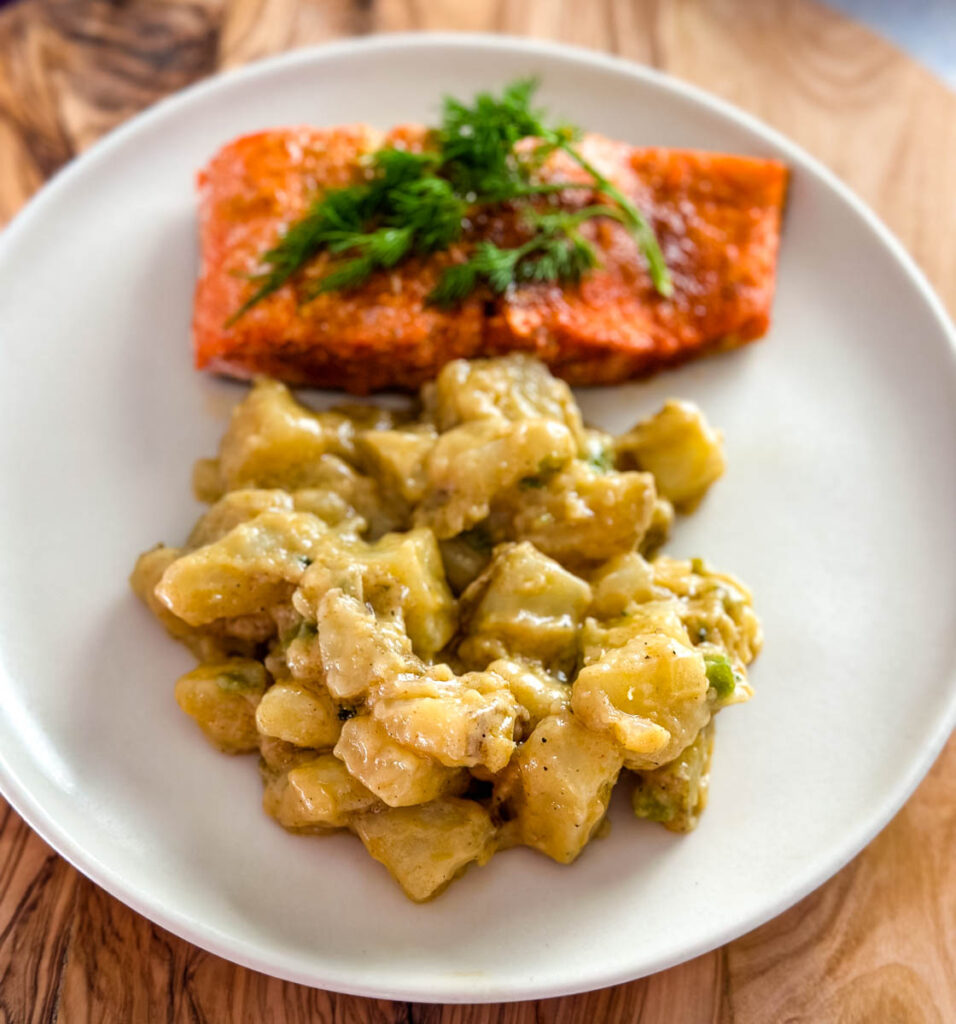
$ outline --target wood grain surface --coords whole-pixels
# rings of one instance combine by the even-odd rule
[[[101,134],[157,99],[201,77],[284,49],[349,35],[411,29],[484,30],[562,39],[643,61],[703,86],[761,116],[803,144],[871,203],[912,252],[953,313],[956,299],[956,97],[918,65],[863,28],[805,0],[251,0],[26,0],[0,12],[0,224],[7,220],[44,180]],[[183,942],[124,907],[66,865],[0,800],[0,1021],[137,1022],[163,1021],[369,1024],[507,1022],[511,1024],[624,1021],[648,1024],[787,1022],[858,1024],[956,1022],[956,741],[952,741],[916,794],[883,833],[833,880],[784,915],[722,949],[647,979],[577,997],[502,1006],[442,1007],[363,1000],[280,982],[236,966]]]

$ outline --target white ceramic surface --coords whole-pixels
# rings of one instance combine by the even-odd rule
[[[950,731],[954,717],[956,348],[943,311],[910,261],[865,208],[808,156],[749,117],[680,83],[619,61],[556,46],[481,37],[391,37],[294,53],[190,89],[137,118],[69,167],[0,236],[0,479],[0,778],[4,794],[42,835],[92,879],[166,928],[236,961],[299,982],[364,994],[441,1001],[517,999],[571,992],[631,979],[715,947],[780,912],[831,875],[882,827],[922,777]],[[191,459],[210,452],[241,389],[191,370],[189,324],[196,256],[193,172],[218,146],[239,133],[287,122],[392,121],[432,117],[442,91],[465,94],[530,72],[542,75],[542,96],[555,113],[629,141],[779,155],[793,168],[773,329],[765,342],[636,385],[581,394],[586,414],[603,426],[622,429],[671,393],[698,401],[726,433],[730,470],[695,517],[679,523],[670,550],[705,555],[751,582],[766,629],[767,645],[753,672],[756,699],[720,716],[710,808],[697,832],[683,838],[632,818],[619,799],[611,835],[566,869],[526,850],[507,852],[455,884],[433,905],[413,906],[352,838],[291,837],[262,815],[255,759],[229,759],[213,751],[172,701],[172,680],[191,663],[129,594],[125,580],[137,552],[159,540],[178,541],[197,510],[187,491]]]

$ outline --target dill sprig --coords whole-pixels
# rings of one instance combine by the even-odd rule
[[[429,298],[432,303],[445,308],[455,305],[482,284],[496,294],[505,293],[512,285],[553,281],[577,282],[588,271],[598,265],[597,254],[590,242],[580,235],[578,228],[585,220],[603,216],[624,222],[626,215],[617,208],[604,205],[591,205],[573,212],[561,211],[529,211],[526,219],[534,232],[527,241],[516,247],[502,248],[488,241],[479,243],[469,260],[446,269]]]
[[[327,191],[261,256],[262,271],[251,276],[256,288],[226,324],[230,325],[269,294],[275,292],[324,252],[329,258],[327,273],[310,281],[303,290],[306,301],[324,292],[355,288],[376,271],[392,268],[409,257],[447,249],[462,237],[465,219],[480,207],[508,203],[516,205],[532,233],[525,243],[503,249],[488,241],[478,242],[467,261],[446,268],[428,299],[439,306],[453,306],[481,286],[499,294],[518,284],[537,282],[575,282],[598,264],[596,251],[577,229],[587,220],[600,217],[615,219],[629,231],[645,258],[654,287],[665,297],[672,293],[671,279],[651,225],[631,201],[577,150],[578,129],[569,125],[548,126],[544,112],[532,106],[537,80],[524,78],[506,87],[499,96],[480,92],[469,105],[451,97],[445,98],[441,125],[432,133],[436,149],[417,154],[391,147],[372,153],[367,181]],[[539,210],[530,204],[534,199],[583,187],[605,200],[571,212],[558,209]],[[550,182],[537,180],[544,161],[561,150],[589,176],[589,182]],[[524,139],[535,139],[533,144],[518,146]]]
[[[375,270],[391,268],[414,252],[429,252],[446,248],[460,237],[467,203],[455,193],[449,181],[434,174],[439,159],[435,153],[417,154],[394,148],[385,148],[371,155],[371,179],[364,183],[329,190],[312,205],[260,259],[266,270],[251,277],[257,287],[227,323],[231,324],[269,294],[277,290],[323,251],[341,258],[326,275],[306,288],[306,299],[323,292],[351,288],[363,283]]]

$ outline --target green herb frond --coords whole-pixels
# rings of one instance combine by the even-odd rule
[[[560,231],[555,233],[535,235],[523,245],[512,248],[501,248],[490,242],[480,242],[469,260],[446,269],[438,283],[429,296],[429,301],[441,307],[454,306],[483,283],[495,294],[503,294],[514,285],[525,283],[542,283],[552,281],[578,282],[584,274],[598,265],[597,255],[592,245],[575,231]]]
[[[306,291],[307,300],[325,292],[351,289],[363,283],[374,271],[393,267],[408,255],[412,247],[413,231],[410,227],[384,227],[367,234],[347,234],[329,243],[329,252],[342,253],[355,252],[355,256],[339,263],[327,274],[312,284]]]
[[[521,283],[575,282],[599,263],[594,248],[577,230],[585,221],[603,216],[618,221],[631,233],[645,257],[653,283],[662,296],[673,293],[669,274],[651,225],[629,199],[575,148],[580,131],[572,125],[546,125],[544,112],[532,106],[538,80],[526,77],[507,86],[500,95],[480,92],[469,105],[449,96],[444,101],[441,124],[432,135],[436,149],[417,154],[392,146],[373,152],[366,162],[372,174],[364,182],[328,191],[261,256],[262,271],[250,276],[256,288],[227,323],[227,327],[265,297],[280,288],[324,251],[336,258],[327,274],[305,286],[306,300],[320,293],[357,287],[377,271],[391,269],[410,256],[444,250],[462,238],[464,222],[474,207],[514,202],[533,234],[525,244],[505,249],[486,241],[478,243],[468,260],[447,267],[428,300],[445,308],[456,305],[481,286],[498,295]],[[561,150],[590,176],[588,182],[543,182],[536,178],[545,160]],[[579,210],[535,209],[527,200],[582,187],[604,198]]]

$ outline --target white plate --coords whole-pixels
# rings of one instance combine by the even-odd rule
[[[291,54],[187,90],[125,126],[58,176],[0,238],[0,318],[4,372],[0,378],[0,682],[2,790],[33,827],[88,876],[164,927],[230,959],[288,979],[354,993],[436,1001],[523,999],[605,986],[664,968],[723,943],[785,909],[836,871],[888,821],[932,763],[954,720],[954,569],[956,390],[953,331],[921,275],[873,215],[806,154],[741,112],[654,72],[573,49],[495,37],[385,37]],[[530,72],[542,75],[544,99],[556,114],[633,142],[779,155],[793,170],[773,331],[764,342],[637,385],[582,394],[586,414],[608,428],[623,428],[670,393],[697,400],[726,432],[730,471],[696,516],[679,524],[671,549],[706,556],[754,584],[767,645],[753,672],[757,698],[720,716],[710,809],[696,833],[682,838],[636,820],[618,805],[612,834],[567,869],[526,850],[508,852],[463,878],[433,905],[413,906],[351,837],[305,838],[287,835],[262,814],[255,760],[226,758],[210,749],[172,700],[172,680],[191,663],[129,594],[125,580],[137,552],[159,540],[180,540],[197,510],[187,493],[191,459],[211,452],[239,388],[191,370],[189,322],[196,261],[194,172],[218,146],[241,132],[284,123],[392,122],[433,116],[440,93],[468,94]]]

